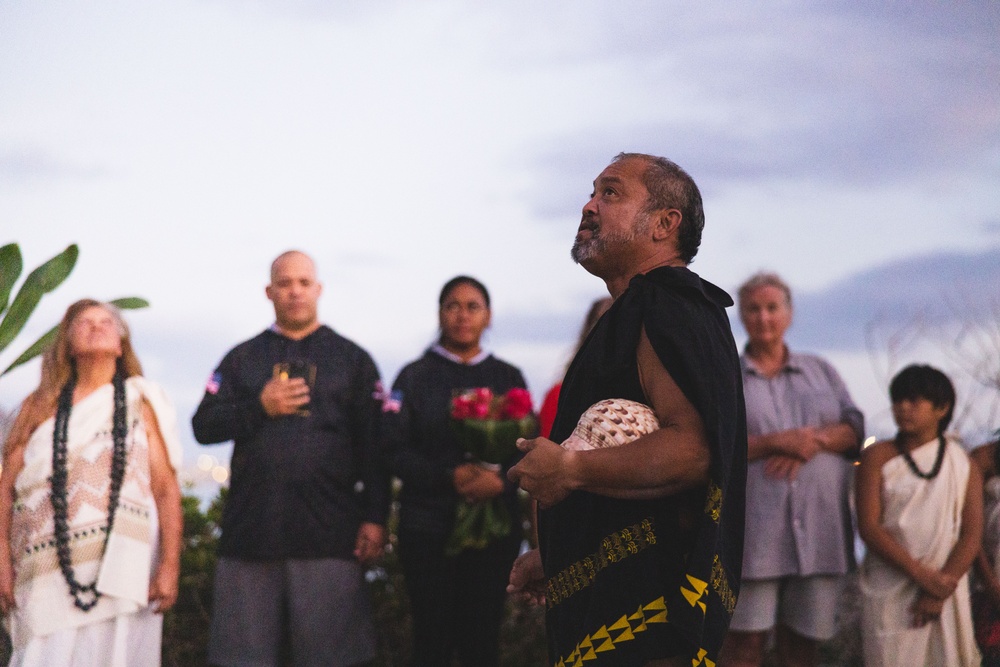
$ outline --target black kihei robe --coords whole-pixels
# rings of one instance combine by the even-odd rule
[[[640,384],[635,353],[643,326],[660,361],[703,419],[711,454],[709,486],[655,500],[621,500],[578,491],[539,515],[539,538],[547,582],[547,621],[550,657],[554,665],[639,666],[652,659],[689,655],[695,666],[715,661],[738,595],[742,561],[747,439],[740,364],[725,308],[733,303],[729,295],[685,268],[661,267],[633,278],[629,286],[594,328],[569,368],[561,392],[551,439],[559,443],[569,436],[581,415],[595,402],[609,398],[625,398],[649,404]]]

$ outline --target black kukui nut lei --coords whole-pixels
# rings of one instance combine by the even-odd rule
[[[101,595],[96,589],[96,580],[84,586],[77,581],[72,564],[68,520],[67,473],[67,457],[68,425],[77,378],[73,368],[69,379],[60,392],[54,425],[51,485],[51,502],[54,513],[54,528],[58,562],[76,606],[86,612],[96,605]],[[123,371],[119,360],[113,380],[114,406],[112,429],[113,449],[107,523],[102,551],[102,558],[111,532],[123,482],[126,463],[127,411]]]
[[[938,475],[941,469],[946,446],[946,442],[943,435],[938,435],[938,449],[934,463],[930,471],[926,473],[922,472],[919,468],[907,449],[905,447],[898,436],[894,441],[896,448],[902,455],[911,471],[919,477],[928,480],[932,479]]]

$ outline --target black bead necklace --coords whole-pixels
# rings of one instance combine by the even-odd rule
[[[898,434],[894,441],[896,448],[902,455],[911,471],[919,477],[928,480],[932,479],[938,475],[942,466],[946,443],[944,436],[941,433],[938,437],[938,447],[935,461],[930,471],[927,474],[921,471],[905,446],[903,445],[901,437]]]
[[[95,606],[101,595],[96,589],[97,580],[84,586],[77,581],[72,564],[68,521],[67,472],[67,447],[68,425],[77,378],[74,368],[69,379],[62,389],[58,401],[54,427],[51,487],[51,501],[54,512],[55,539],[59,566],[73,596],[76,607],[86,612]],[[102,551],[102,557],[107,545],[117,508],[126,465],[127,409],[123,374],[119,363],[112,381],[114,392],[114,406],[112,430],[113,450],[107,524]]]

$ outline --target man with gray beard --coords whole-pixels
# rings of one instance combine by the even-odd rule
[[[700,194],[691,177],[671,161],[651,155],[622,153],[598,177],[584,211],[572,250],[572,259],[605,282],[614,301],[577,354],[566,375],[551,436],[518,442],[525,456],[508,475],[539,502],[539,548],[520,557],[512,570],[509,590],[546,605],[550,660],[554,665],[587,664],[618,667],[708,665],[715,661],[738,594],[742,557],[746,463],[746,425],[738,355],[724,308],[734,303],[726,293],[686,269],[699,248],[704,221]],[[560,447],[592,404],[612,398],[641,402],[653,409],[661,428],[616,448],[573,451]]]

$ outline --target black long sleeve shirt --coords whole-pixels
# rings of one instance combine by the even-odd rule
[[[527,388],[523,376],[516,367],[490,356],[475,364],[460,364],[429,350],[422,357],[403,368],[393,386],[393,395],[400,401],[399,412],[384,415],[384,424],[392,471],[402,480],[400,529],[444,535],[451,530],[459,497],[454,488],[452,476],[455,467],[468,460],[466,454],[450,424],[451,400],[456,393],[469,389],[489,387],[497,396],[513,388]],[[512,517],[518,516],[516,486],[508,482],[504,474],[505,487],[504,498]]]
[[[381,409],[379,375],[373,360],[363,349],[324,325],[302,340],[293,340],[269,329],[230,350],[217,368],[192,420],[195,437],[202,445],[234,440],[230,488],[223,514],[219,555],[247,560],[329,557],[351,559],[360,522],[385,523],[389,502],[389,476],[379,451],[377,433]],[[264,386],[274,375],[276,363],[302,360],[316,365],[315,383],[311,390],[308,416],[267,417],[259,400]]]

